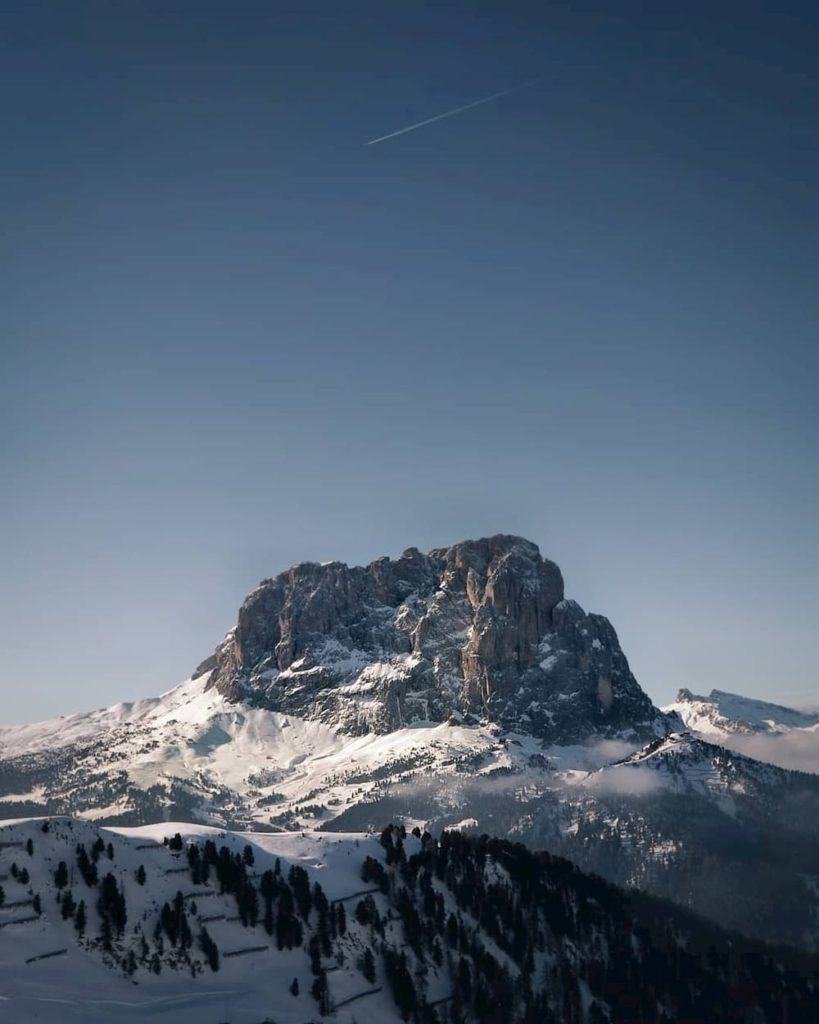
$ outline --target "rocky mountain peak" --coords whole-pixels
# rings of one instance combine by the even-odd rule
[[[542,557],[536,544],[519,537],[499,535],[435,549],[426,554],[410,547],[397,559],[382,557],[361,568],[339,562],[299,564],[262,583],[247,597],[240,610],[237,626],[197,672],[211,672],[208,684],[229,698],[336,724],[349,731],[389,731],[407,724],[476,714],[548,738],[570,741],[596,733],[609,734],[631,729],[638,734],[653,730],[658,713],[632,676],[611,625],[603,616],[587,615],[576,602],[565,600],[563,578],[556,564]]]

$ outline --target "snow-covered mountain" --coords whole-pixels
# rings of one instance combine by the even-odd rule
[[[415,1020],[428,1024],[600,1024],[604,1022],[712,1020],[812,1024],[819,1014],[819,986],[810,978],[816,964],[801,954],[764,947],[727,933],[681,910],[621,890],[580,872],[567,861],[497,840],[446,833],[439,839],[390,827],[378,835],[303,832],[261,836],[176,823],[132,829],[103,829],[73,818],[54,818],[5,823],[0,828],[0,1019],[11,1024],[163,1022],[240,1021],[308,1024],[329,1018],[342,1024]]]
[[[788,733],[794,730],[811,730],[819,736],[819,713],[802,711],[773,703],[741,696],[713,688],[707,697],[697,695],[684,688],[679,691],[676,700],[665,709],[669,713],[677,713],[689,729],[703,735],[723,740],[733,734],[749,734],[766,733],[776,735]]]
[[[675,702],[665,708],[666,713],[679,716],[689,730],[706,739],[718,742],[739,752],[786,768],[819,773],[819,713],[803,711],[714,689],[707,697],[697,695],[686,689],[681,689]]]
[[[519,537],[500,535],[476,541],[467,541],[423,554],[411,547],[396,561],[383,557],[364,568],[335,563],[297,565],[254,590],[240,608],[237,626],[195,674],[210,673],[207,685],[228,698],[342,727],[346,732],[386,732],[417,723],[440,722],[472,714],[548,739],[569,742],[592,734],[611,735],[625,730],[639,736],[655,735],[660,716],[631,673],[612,626],[603,616],[586,614],[576,602],[565,600],[562,574],[554,563],[542,558],[536,545]]]
[[[663,734],[678,720],[658,712],[634,678],[611,625],[603,616],[586,614],[575,601],[565,600],[561,572],[527,540],[503,535],[422,554],[412,548],[396,561],[383,558],[362,569],[335,563],[298,565],[255,589],[241,607],[237,625],[188,681],[161,697],[23,727],[0,729],[0,806],[7,814],[78,813],[132,825],[170,815],[257,828],[324,824],[385,782],[421,772],[438,777],[459,773],[465,763],[480,777],[528,768],[551,770],[543,745],[573,745],[573,767],[599,766],[611,752],[595,753],[594,745],[614,740],[617,754]]]
[[[528,541],[502,535],[421,554],[412,548],[396,561],[382,559],[365,568],[306,563],[260,585],[243,604],[236,627],[188,681],[161,697],[0,731],[0,816],[70,814],[110,825],[135,826],[174,819],[254,832],[363,831],[394,820],[436,831],[453,826],[505,836],[560,852],[620,883],[639,885],[686,904],[751,934],[815,946],[819,932],[819,834],[819,778],[772,768],[685,733],[681,711],[659,712],[634,679],[611,624],[564,597],[561,572]]]

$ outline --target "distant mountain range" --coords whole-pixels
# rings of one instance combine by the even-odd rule
[[[713,689],[708,697],[699,696],[686,689],[680,689],[675,702],[665,710],[679,714],[688,728],[705,735],[725,739],[733,735],[765,734],[782,735],[797,730],[807,730],[819,735],[819,713],[802,711],[767,702]]]
[[[695,695],[690,690],[681,689],[675,702],[663,709],[668,713],[677,714],[691,731],[747,755],[787,768],[815,773],[819,772],[819,712],[798,710],[759,700],[747,698],[715,689],[706,697]]]
[[[0,815],[73,814],[101,823],[134,826],[170,819],[259,832],[358,832],[398,821],[438,833],[445,826],[509,837],[559,853],[619,884],[636,886],[675,900],[746,934],[815,947],[819,936],[819,776],[778,767],[737,746],[748,741],[781,743],[785,733],[816,748],[817,731],[807,715],[716,692],[706,699],[683,692],[670,708],[656,709],[632,675],[611,623],[565,598],[561,571],[528,540],[502,535],[351,568],[339,563],[301,564],[262,584],[243,602],[236,626],[187,682],[159,698],[0,731]]]

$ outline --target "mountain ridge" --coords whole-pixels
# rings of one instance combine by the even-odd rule
[[[0,813],[10,816],[69,813],[111,825],[140,825],[170,818],[256,832],[361,831],[395,820],[437,831],[455,826],[513,836],[531,847],[553,849],[612,880],[673,898],[749,934],[815,947],[819,944],[819,827],[819,779],[732,754],[722,733],[704,738],[689,734],[678,711],[659,712],[634,679],[611,624],[566,598],[560,570],[531,543],[507,534],[357,566],[303,563],[258,586],[243,604],[236,627],[193,677],[160,697],[24,727],[0,729]],[[776,898],[765,899],[762,880],[777,878]]]
[[[395,560],[382,556],[365,567],[350,567],[341,562],[301,563],[256,587],[241,605],[237,625],[193,675],[210,674],[208,683],[227,698],[335,723],[350,732],[385,732],[423,721],[441,722],[452,716],[476,715],[550,739],[574,740],[593,733],[612,735],[627,729],[647,738],[663,730],[662,717],[634,678],[611,623],[604,616],[586,613],[577,602],[565,598],[563,577],[556,563],[542,557],[536,544],[515,535],[502,534],[431,550],[427,555],[411,547]]]

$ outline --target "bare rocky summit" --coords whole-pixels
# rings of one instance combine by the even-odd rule
[[[564,598],[563,578],[556,564],[542,557],[536,545],[520,537],[500,535],[433,550],[426,555],[411,547],[398,559],[381,558],[362,568],[339,563],[302,563],[259,585],[241,605],[237,626],[196,673],[212,672],[208,684],[229,699],[335,724],[350,732],[388,732],[409,724],[475,716],[564,744],[593,735],[654,735],[663,719],[632,675],[611,623]]]

